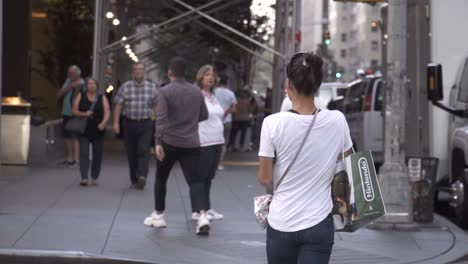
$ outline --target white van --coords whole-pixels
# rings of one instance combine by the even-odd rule
[[[323,109],[327,109],[330,102],[337,100],[342,100],[347,91],[348,85],[345,83],[340,83],[336,82],[334,83],[328,82],[324,82],[326,83],[322,83],[315,98],[315,104],[318,108]],[[282,103],[280,111],[287,111],[292,108],[292,104],[288,96],[285,96]]]
[[[343,111],[348,123],[355,151],[371,150],[374,158],[374,162],[378,164],[382,164],[384,160],[383,122],[383,97],[382,76],[368,76],[350,83],[346,94],[343,100]]]

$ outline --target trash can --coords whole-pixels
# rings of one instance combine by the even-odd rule
[[[414,221],[419,222],[433,222],[434,202],[434,196],[436,183],[439,158],[429,157],[408,157],[407,160],[410,181],[412,185],[413,209],[413,213]]]
[[[30,135],[30,103],[20,97],[3,97],[1,102],[2,106],[1,125],[1,143],[0,147],[1,155],[1,162],[4,164],[8,164],[23,165],[27,164],[28,158]]]

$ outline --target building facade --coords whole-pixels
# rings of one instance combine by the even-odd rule
[[[330,51],[337,64],[337,72],[341,73],[343,81],[351,81],[357,77],[359,73],[381,72],[382,57],[381,34],[381,5],[372,5],[361,3],[346,3],[329,0],[329,29],[331,38]]]
[[[301,20],[301,28],[302,34],[301,51],[311,51],[316,52],[319,46],[323,42],[324,27],[327,23],[327,20],[325,19],[328,15],[324,13],[324,6],[328,0],[322,0],[318,1],[302,1]]]

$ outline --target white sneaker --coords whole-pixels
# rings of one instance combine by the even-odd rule
[[[208,235],[210,228],[210,222],[207,216],[207,214],[203,214],[199,217],[196,229],[196,234],[199,235]]]
[[[145,218],[144,223],[144,225],[149,226],[151,226],[159,228],[165,228],[167,225],[165,220],[164,219],[164,214],[157,214],[154,210],[150,216]]]
[[[200,215],[199,213],[195,212],[193,212],[192,215],[192,220],[196,220],[195,221],[199,219]]]
[[[217,212],[213,209],[211,209],[207,211],[207,215],[212,219],[209,220],[220,220],[224,219],[224,215]]]
[[[192,220],[196,221],[199,220],[200,214],[196,212],[193,212],[192,215]],[[208,221],[209,219],[210,221],[213,220],[212,216],[209,214],[207,214]]]

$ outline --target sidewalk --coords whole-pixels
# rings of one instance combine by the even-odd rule
[[[190,219],[191,212],[187,187],[179,166],[175,168],[168,182],[166,219],[169,227],[165,229],[156,229],[143,226],[143,219],[152,212],[153,204],[154,165],[151,169],[147,188],[143,191],[129,189],[128,170],[123,149],[114,145],[107,149],[99,187],[79,187],[79,169],[71,169],[47,167],[23,167],[5,166],[1,168],[0,185],[0,250],[0,264],[7,254],[18,254],[18,250],[41,250],[82,252],[93,255],[140,260],[152,263],[266,263],[265,248],[265,232],[257,224],[254,217],[252,197],[263,192],[256,180],[256,166],[227,166],[225,171],[219,172],[213,184],[212,202],[215,209],[225,214],[225,220],[212,222],[212,230],[207,238],[195,236],[195,222]],[[331,263],[450,263],[468,254],[468,235],[444,218],[437,216],[434,223],[421,225],[418,232],[360,230],[352,234],[337,232]]]

